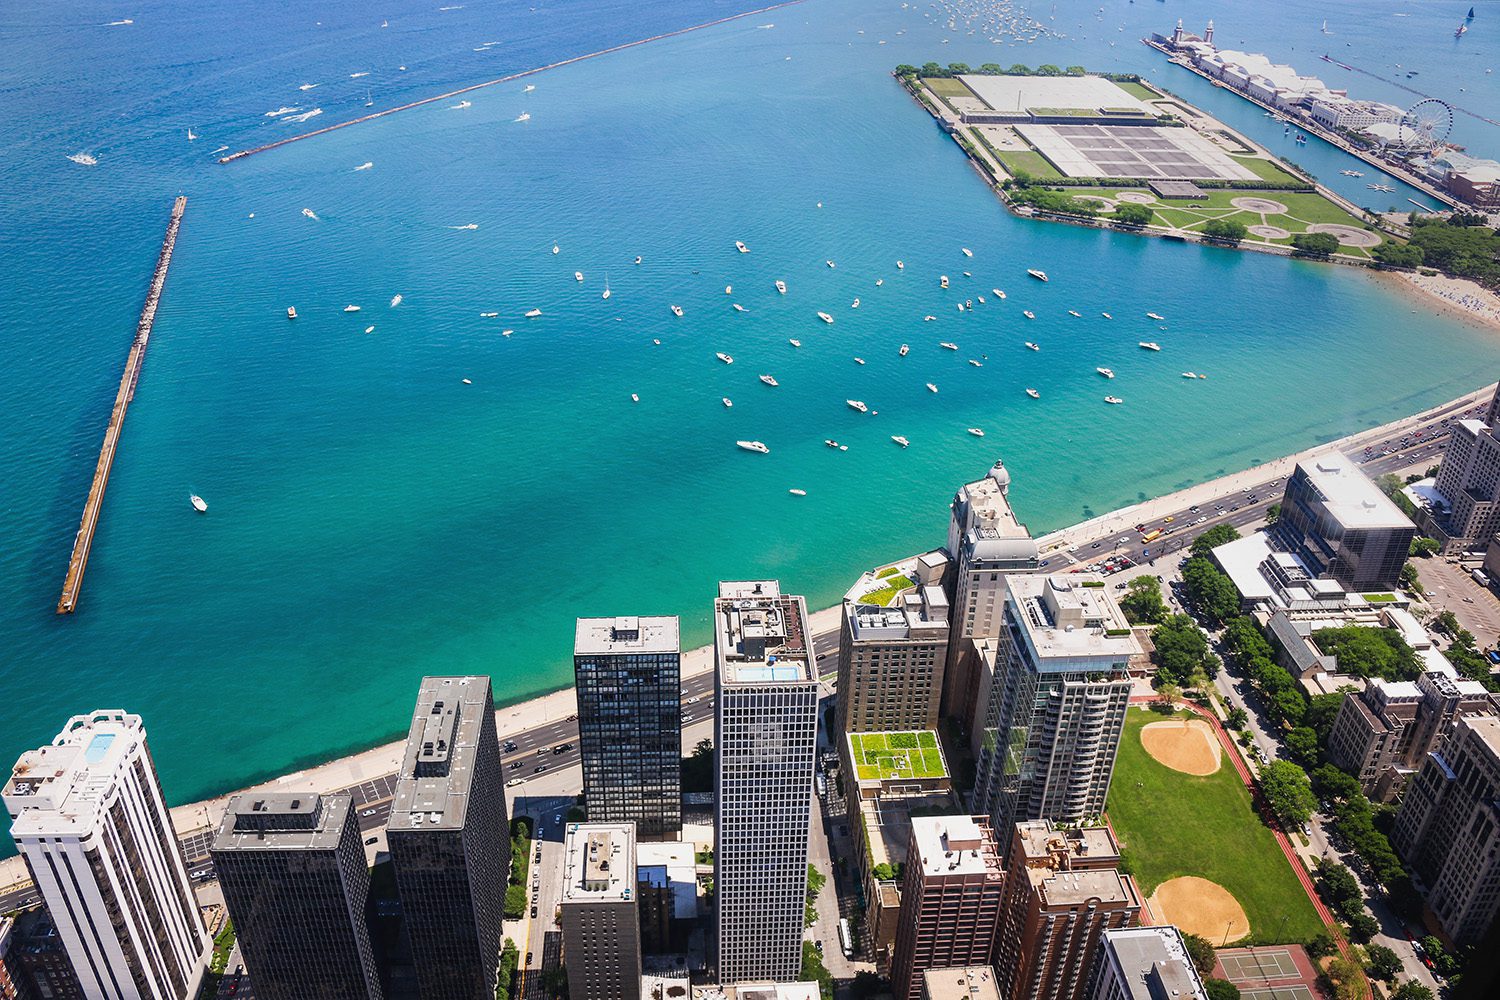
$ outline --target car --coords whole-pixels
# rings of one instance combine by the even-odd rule
[[[561,814],[554,814],[554,823],[561,823],[562,819]]]
[[[1127,588],[1128,584],[1125,582],[1120,582],[1115,585],[1115,590],[1123,590]]]
[[[523,762],[519,761],[512,761],[508,766],[508,770],[515,770],[519,769],[523,766]]]
[[[535,752],[535,755],[540,756],[546,755],[549,751],[548,747],[542,746],[544,747],[538,747]]]
[[[366,846],[376,844],[378,837],[371,836],[373,837],[366,838],[364,842]]]
[[[534,904],[530,908],[530,917],[534,920],[537,916],[537,908]]]
[[[361,810],[360,814],[362,817],[366,817],[373,816],[377,810],[374,807]]]
[[[815,949],[821,953],[824,949],[823,944],[821,940],[814,940]]]
[[[526,954],[525,965],[529,966],[533,959],[533,954],[530,950]]]
[[[516,777],[509,780],[505,783],[505,787],[515,787],[520,785],[526,780],[520,777]]]
[[[1040,568],[1045,568],[1050,564],[1050,560],[1043,560],[1039,565]]]
[[[686,703],[690,705],[696,704],[701,701],[701,696],[695,696],[689,698]]]
[[[570,714],[566,721],[572,722],[577,720],[578,716],[575,714]]]
[[[537,764],[533,769],[532,774],[541,773],[547,771],[547,766],[544,764]]]
[[[1171,523],[1175,519],[1173,515],[1167,515],[1163,520],[1164,523]]]
[[[1237,506],[1232,506],[1228,509],[1231,513],[1236,511],[1240,508],[1236,505]]]
[[[514,741],[506,740],[503,744],[503,750],[508,753],[516,751],[518,747]]]
[[[1091,544],[1091,549],[1098,549],[1102,543],[1096,541]]]
[[[1247,501],[1252,503],[1257,502],[1257,496],[1254,494],[1249,494],[1247,497]]]
[[[1208,520],[1207,516],[1199,516],[1196,523],[1200,524],[1204,523]]]
[[[1189,508],[1189,510],[1194,513],[1198,513],[1199,509],[1199,505],[1194,505]]]

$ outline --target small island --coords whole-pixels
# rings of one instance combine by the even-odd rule
[[[1410,266],[1420,260],[1405,244],[1406,228],[1390,219],[1367,213],[1196,107],[1132,74],[1096,74],[1079,67],[1038,67],[926,63],[923,67],[898,65],[894,75],[960,145],[1013,213],[1051,221],[1103,227],[1172,239],[1369,265]]]

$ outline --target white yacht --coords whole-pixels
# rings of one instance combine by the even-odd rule
[[[928,322],[936,320],[936,316],[930,314],[925,316],[924,317],[924,321],[928,321]]]
[[[735,240],[735,246],[739,253],[747,253],[749,252],[748,248],[744,242],[737,240]]]
[[[897,259],[896,264],[898,270],[904,270],[904,261]]]
[[[801,497],[805,497],[807,494],[806,490],[795,488],[791,488],[788,492],[792,495]]]
[[[948,350],[957,351],[959,346],[954,343],[950,342],[941,342],[940,347]]]
[[[930,383],[926,383],[926,387],[930,392],[937,393],[939,388],[933,383],[928,382]]]
[[[742,305],[738,303],[734,303],[733,306],[734,309],[739,312],[746,312],[747,310]]]
[[[825,312],[819,311],[817,314],[819,318],[828,324],[832,324],[834,321],[833,317],[829,314]]]
[[[584,279],[584,274],[580,271],[576,271],[574,276],[576,281],[581,283]]]
[[[642,257],[638,255],[635,257],[634,262],[635,265],[640,265],[642,262]]]
[[[969,359],[968,362],[971,365],[975,367],[982,367],[982,361],[975,359]]]
[[[1111,314],[1107,312],[1101,312],[1101,316],[1106,319],[1112,320]]]
[[[498,318],[498,312],[494,311],[489,312],[483,312],[479,314],[481,318]]]
[[[775,387],[779,385],[776,379],[772,376],[768,374],[763,374],[759,376],[759,380],[768,386]]]
[[[1154,312],[1148,312],[1146,315],[1151,319],[1160,322],[1164,321],[1164,317]]]
[[[1023,314],[1027,319],[1031,320],[1035,320],[1035,314],[1029,310],[1023,310]]]
[[[971,258],[973,257],[973,253],[969,248],[965,247],[961,247],[961,250],[964,255]]]
[[[605,300],[609,299],[612,293],[609,284],[608,279],[606,274],[605,286],[601,298]]]
[[[1004,300],[1006,297],[1006,293],[1002,290],[998,288],[992,288],[992,292],[997,299]]]
[[[733,364],[733,358],[728,354],[721,352],[716,352],[716,357],[722,362],[726,364]]]
[[[1190,371],[1186,371],[1181,373],[1183,378],[1196,379],[1200,377],[1197,373]]]
[[[560,253],[560,245],[554,244],[551,251],[552,254],[556,255]]]
[[[1137,346],[1152,351],[1160,351],[1161,349],[1160,345],[1155,342],[1139,342]]]
[[[862,413],[868,413],[868,407],[863,401],[851,399],[847,399],[846,404],[848,407]]]
[[[875,283],[877,287],[883,286],[883,279],[877,279]]]
[[[473,385],[472,380],[468,378],[462,378],[462,383],[466,385]]]
[[[403,300],[403,295],[399,293],[394,295],[390,301],[390,307],[394,308],[400,305]]]
[[[799,348],[803,345],[800,340],[794,338],[789,340],[789,343],[794,347]]]
[[[1028,269],[1027,273],[1031,276],[1045,283],[1049,281],[1047,274],[1044,271],[1036,269]]]
[[[1075,310],[1069,309],[1068,314],[1076,318],[1082,318],[1080,313]]]
[[[910,442],[907,438],[903,436],[896,435],[891,437],[891,440],[896,443],[904,449],[909,446]]]
[[[1033,388],[1027,388],[1025,391],[1028,396],[1034,399],[1039,399],[1040,395],[1038,391]]]
[[[720,399],[725,408],[732,408],[733,404],[731,399],[727,397],[724,397]]]
[[[297,313],[295,307],[287,307],[287,315],[288,319],[297,319]]]
[[[349,304],[342,310],[346,313],[352,313],[360,311],[361,307],[353,304]]]
[[[1115,373],[1111,369],[1103,367],[1096,367],[1096,372],[1108,379],[1112,379],[1115,377]]]
[[[830,259],[825,261],[826,265],[831,269],[835,268],[836,266],[835,262]]]
[[[1109,404],[1113,404],[1117,405],[1123,403],[1123,399],[1115,396],[1106,396],[1103,401]]]
[[[680,317],[684,316],[684,310],[679,306],[674,304],[669,307],[675,316]]]
[[[980,304],[984,304],[985,300],[982,295],[977,297],[977,302]]]
[[[947,275],[940,275],[940,287],[943,289],[947,289],[949,286],[949,279]]]
[[[770,449],[763,443],[758,441],[750,441],[740,440],[735,443],[741,449],[768,455]]]
[[[784,296],[786,293],[786,283],[782,280],[779,279],[775,281],[775,286],[778,292]]]
[[[857,296],[851,304],[851,308],[859,308],[860,304],[860,300]]]
[[[853,360],[858,364],[862,366],[866,364],[865,360],[863,358],[856,356]]]
[[[825,439],[825,445],[831,448],[842,451],[847,451],[849,446],[843,445],[832,439]]]
[[[975,427],[971,427],[967,429],[969,434],[979,437],[985,437],[984,432],[982,429]]]
[[[542,316],[542,311],[538,308],[533,308],[524,314],[526,318],[534,318]]]
[[[1025,345],[1027,349],[1034,351],[1039,351],[1040,349],[1036,343],[1032,342],[1026,342]]]
[[[516,122],[524,122],[529,121],[531,117],[529,113],[523,112],[513,120]]]
[[[206,502],[199,496],[195,494],[190,494],[190,503],[195,510],[200,513],[206,513],[208,508]]]
[[[632,393],[631,396],[632,402],[639,403],[639,398],[638,394]]]
[[[909,352],[910,349],[908,344],[902,344],[899,350],[899,356],[905,357]]]

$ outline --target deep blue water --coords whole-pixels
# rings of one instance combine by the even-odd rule
[[[1500,338],[1447,320],[1364,273],[1010,218],[951,143],[887,76],[899,61],[1052,62],[1142,72],[1274,147],[1281,131],[1255,108],[1166,63],[1134,39],[1180,15],[1197,27],[1212,4],[1058,4],[1058,38],[998,45],[892,1],[819,0],[578,64],[469,95],[469,109],[442,102],[220,167],[210,151],[254,145],[296,130],[263,114],[286,105],[325,109],[307,127],[727,14],[729,3],[555,1],[536,4],[400,5],[371,15],[362,4],[75,5],[74,12],[0,10],[0,90],[9,112],[0,146],[0,225],[8,306],[0,322],[0,760],[51,736],[70,713],[119,705],[145,714],[169,798],[181,802],[401,732],[417,678],[428,672],[489,672],[503,701],[566,685],[574,615],[680,613],[687,643],[703,642],[714,580],[765,574],[825,607],[862,567],[941,543],[952,490],[1003,456],[1015,473],[1014,503],[1036,533],[1405,414],[1490,380]],[[190,202],[76,616],[51,614],[119,372],[174,194]],[[1391,61],[1364,5],[1268,3],[1245,25],[1219,10],[1220,38],[1308,66],[1324,10],[1351,63]],[[1497,106],[1494,76],[1471,78],[1499,29],[1478,22],[1455,56],[1444,4],[1412,4],[1403,61],[1458,102]],[[1338,188],[1343,155],[1311,144],[1287,153]],[[1455,134],[1477,151],[1500,148],[1490,127],[1461,118]],[[766,441],[766,457],[736,450],[735,439]],[[961,315],[954,302],[980,294],[992,301]],[[208,499],[207,517],[190,511],[189,491]],[[860,416],[843,405],[852,396],[880,413]],[[1363,77],[1355,92],[1394,98]]]

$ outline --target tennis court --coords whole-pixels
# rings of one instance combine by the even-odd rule
[[[1269,948],[1221,956],[1227,980],[1237,984],[1254,980],[1279,980],[1300,978],[1301,974],[1290,952],[1285,949]],[[1262,1000],[1272,1000],[1268,997]]]
[[[1241,986],[1240,1000],[1314,1000],[1313,994],[1308,987],[1301,985],[1293,986],[1261,988],[1252,989]]]

